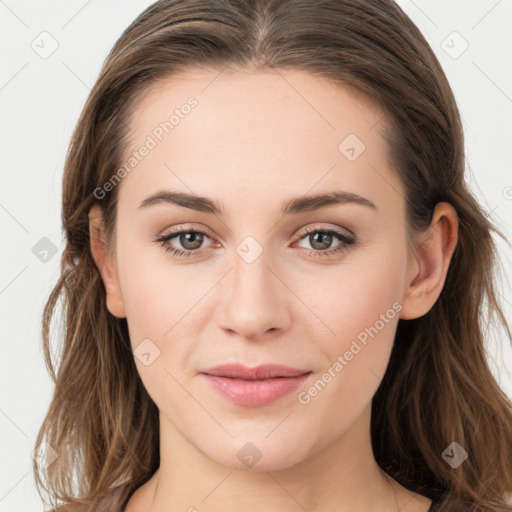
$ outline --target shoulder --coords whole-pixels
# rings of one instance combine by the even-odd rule
[[[129,483],[125,483],[109,489],[102,494],[90,500],[79,500],[76,502],[62,505],[55,509],[53,509],[49,512],[123,512],[125,505],[133,491]]]

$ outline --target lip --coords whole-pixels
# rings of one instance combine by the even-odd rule
[[[252,368],[239,364],[226,364],[206,370],[200,373],[213,389],[232,402],[239,405],[251,407],[259,407],[271,404],[297,389],[311,375],[313,371],[296,369],[281,365],[269,364]]]
[[[200,372],[208,375],[253,380],[269,379],[277,377],[296,377],[309,372],[311,370],[303,370],[277,364],[267,364],[254,367],[249,367],[239,363],[230,363],[213,367],[209,369]]]

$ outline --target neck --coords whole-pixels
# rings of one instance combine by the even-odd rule
[[[370,405],[349,431],[328,446],[322,447],[319,439],[320,449],[299,463],[286,468],[266,468],[258,463],[249,470],[220,464],[196,449],[161,413],[160,417],[161,443],[161,466],[152,479],[152,505],[146,508],[152,512],[165,512],[172,509],[194,512],[206,508],[213,512],[229,512],[242,509],[247,512],[272,512],[303,509],[309,512],[366,510],[399,511],[396,489],[377,464],[373,456],[369,431]],[[366,424],[366,428],[361,428],[361,424]]]

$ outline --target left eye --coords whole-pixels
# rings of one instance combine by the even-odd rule
[[[156,237],[155,241],[160,243],[166,251],[171,252],[174,256],[183,257],[194,255],[200,255],[203,251],[201,247],[205,239],[212,239],[207,232],[201,230],[195,229],[178,228],[167,234]],[[356,242],[355,238],[351,235],[332,229],[313,228],[308,230],[300,235],[299,240],[307,239],[314,250],[309,251],[309,256],[330,255],[346,250]],[[177,237],[182,249],[174,247],[170,242]],[[340,240],[334,249],[325,249],[331,246],[335,239]]]
[[[315,227],[306,231],[306,234],[301,236],[300,240],[306,239],[313,248],[318,250],[311,250],[308,255],[313,257],[320,256],[329,256],[343,252],[349,249],[350,246],[356,243],[355,237],[340,231],[332,229],[323,229]],[[339,242],[334,249],[327,249],[336,238]]]

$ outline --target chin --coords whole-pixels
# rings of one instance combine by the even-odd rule
[[[265,437],[269,435],[267,431],[260,436],[243,436],[243,442],[238,438],[231,439],[223,446],[217,443],[213,443],[208,448],[215,446],[216,450],[202,450],[207,456],[218,463],[236,470],[253,471],[274,471],[283,470],[293,466],[301,462],[308,457],[308,453],[304,452],[305,446],[303,442],[292,440],[288,435],[288,444],[284,444],[282,439],[271,440]],[[297,445],[302,447],[301,452],[297,452]],[[197,447],[201,450],[201,446]]]

